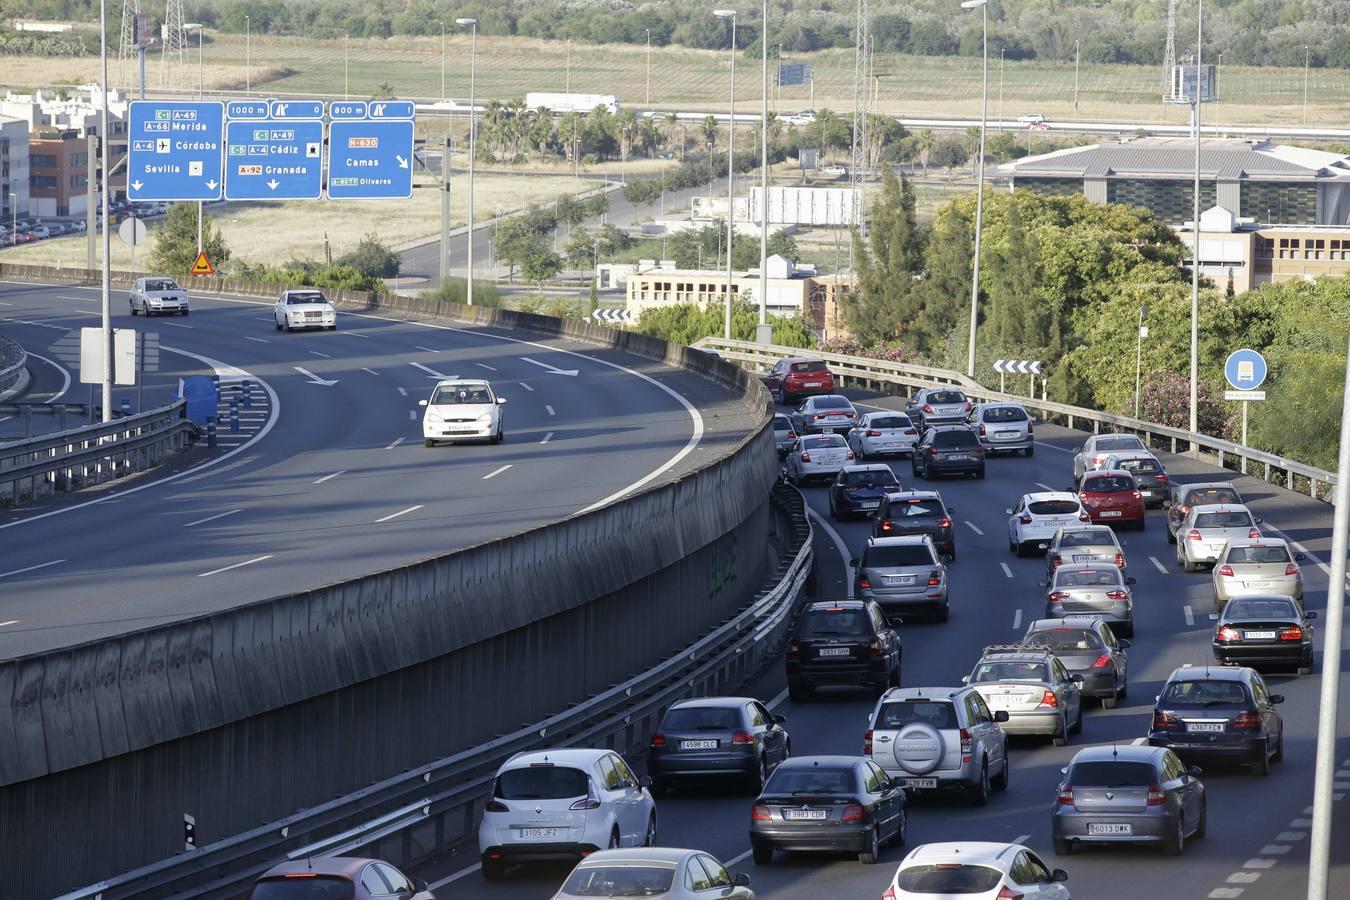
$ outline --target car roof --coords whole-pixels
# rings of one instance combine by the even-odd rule
[[[997,645],[984,648],[980,658],[982,660],[993,657],[1005,658],[1014,657],[1024,657],[1038,661],[1047,656],[1055,656],[1054,652],[1048,649],[1034,648],[1026,648],[1015,645]]]
[[[1145,450],[1134,449],[1132,450],[1126,450],[1112,451],[1107,458],[1113,458],[1121,460],[1138,459],[1151,459],[1155,461],[1159,461],[1157,455],[1151,451]]]
[[[1125,476],[1133,478],[1132,473],[1122,469],[1099,469],[1095,470],[1089,470],[1085,475],[1085,480],[1088,478],[1108,476]]]
[[[1111,538],[1113,543],[1120,543],[1110,526],[1094,524],[1080,524],[1078,525],[1061,526],[1056,533],[1057,535],[1075,533],[1081,533],[1104,534]]]
[[[583,868],[619,862],[626,863],[653,863],[672,866],[677,865],[690,855],[701,851],[679,848],[653,847],[633,847],[601,850],[587,855],[577,866]]]
[[[811,768],[820,766],[837,767],[851,767],[862,761],[863,757],[838,754],[831,755],[793,756],[782,761],[775,770]]]
[[[1029,502],[1034,502],[1050,500],[1069,500],[1078,501],[1078,496],[1076,493],[1063,491],[1044,491],[1040,492],[1034,492],[1025,494],[1023,498]]]
[[[940,495],[937,491],[917,490],[904,490],[906,491],[888,492],[883,497],[888,500],[901,499],[941,499]]]
[[[1103,432],[1088,436],[1088,440],[1095,441],[1102,438],[1115,437],[1133,437],[1137,439],[1142,443],[1142,439],[1138,435],[1127,432]]]
[[[1167,679],[1169,683],[1175,681],[1232,681],[1236,682],[1245,681],[1248,672],[1253,671],[1247,667],[1232,667],[1206,664],[1199,666],[1184,665],[1175,669]]]
[[[926,535],[901,535],[870,537],[866,546],[900,546],[923,545],[931,544],[930,536]]]
[[[677,701],[671,705],[670,709],[681,708],[722,708],[742,705],[757,701],[749,697],[722,696],[714,697],[691,698]]]
[[[1022,845],[990,842],[969,841],[932,843],[919,846],[909,853],[902,862],[902,866],[916,864],[931,864],[941,862],[952,862],[975,865],[993,865],[1003,868],[1006,857],[1023,849]]]
[[[471,387],[490,387],[490,382],[484,379],[447,379],[437,382],[436,387],[456,387],[460,386]]]
[[[837,608],[850,609],[864,609],[870,601],[859,599],[841,599],[837,600],[823,600],[813,601],[808,604],[806,610],[819,609],[833,609]]]
[[[499,772],[511,769],[527,768],[536,763],[552,763],[557,765],[580,766],[589,766],[612,751],[605,749],[579,748],[555,748],[541,751],[523,751],[514,755],[500,766]]]
[[[955,697],[963,691],[974,690],[968,686],[940,687],[925,687],[891,688],[883,694],[881,700],[911,700],[915,699],[934,700],[947,700]]]
[[[1060,618],[1045,618],[1033,620],[1028,626],[1028,631],[1041,631],[1054,630],[1058,628],[1093,628],[1104,624],[1104,616],[1092,614],[1071,614]]]
[[[937,432],[942,432],[959,431],[969,433],[973,433],[968,425],[951,423],[947,424],[931,425],[929,430]]]
[[[1150,762],[1157,765],[1167,748],[1132,744],[1127,741],[1113,745],[1086,747],[1078,751],[1072,759],[1070,765],[1082,762],[1109,761]]]
[[[1191,507],[1191,514],[1218,512],[1235,512],[1240,511],[1250,513],[1250,511],[1245,504],[1237,503],[1224,503],[1220,504],[1202,504]]]
[[[867,464],[861,464],[847,465],[843,467],[842,471],[847,472],[868,472],[870,471],[883,472],[894,477],[894,472],[888,465],[884,464],[869,463]]]
[[[1235,493],[1239,493],[1233,483],[1228,481],[1221,482],[1201,482],[1176,485],[1183,494],[1195,490],[1203,490],[1223,488],[1231,490]]]
[[[1277,547],[1283,547],[1288,549],[1289,545],[1284,539],[1276,537],[1263,537],[1257,539],[1245,538],[1247,539],[1238,538],[1227,541],[1228,549],[1246,547],[1262,547],[1266,546]]]
[[[851,400],[844,395],[836,393],[826,394],[814,395],[806,398],[806,401],[813,403],[820,400],[829,399],[841,399],[852,405]]]
[[[826,363],[826,360],[816,357],[797,356],[799,357],[785,357],[780,361],[788,363],[803,362],[815,362]]]
[[[1120,572],[1119,567],[1113,562],[1107,562],[1099,560],[1094,560],[1090,562],[1063,564],[1056,568],[1056,573],[1067,571],[1081,571],[1085,570],[1094,571],[1105,571]]]
[[[379,861],[370,858],[335,856],[315,856],[290,860],[278,864],[267,871],[262,878],[301,874],[330,875],[345,877],[354,880],[358,878],[361,872],[368,864]]]

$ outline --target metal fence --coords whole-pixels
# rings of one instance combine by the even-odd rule
[[[362,849],[402,866],[428,858],[475,834],[478,815],[501,762],[516,752],[560,746],[603,746],[629,753],[644,748],[665,709],[678,698],[719,694],[743,683],[778,656],[813,566],[811,532],[803,499],[794,489],[778,484],[772,494],[774,543],[779,549],[777,565],[762,589],[741,612],[665,661],[566,710],[473,747],[286,818],[63,895],[59,900],[111,900],[130,897],[238,897],[254,878],[279,861],[300,856],[346,853]]]
[[[907,395],[914,389],[940,384],[957,385],[966,395],[980,401],[1013,401],[1040,414],[1042,419],[1097,433],[1105,429],[1137,433],[1148,446],[1176,453],[1188,451],[1219,466],[1255,476],[1331,503],[1336,474],[1264,451],[1205,435],[1125,416],[1041,399],[991,391],[962,373],[930,367],[815,351],[812,356],[826,361],[837,380],[851,381],[890,393],[899,387]],[[753,370],[765,371],[783,357],[803,355],[802,349],[706,337],[696,345]]]
[[[6,391],[14,387],[24,375],[26,369],[27,355],[23,348],[15,341],[0,335],[0,397],[4,396]]]

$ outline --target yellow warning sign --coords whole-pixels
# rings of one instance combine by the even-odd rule
[[[191,267],[190,274],[195,275],[211,275],[215,274],[214,269],[208,259],[204,251],[200,251]]]

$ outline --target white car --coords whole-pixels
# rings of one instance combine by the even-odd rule
[[[912,454],[914,446],[919,438],[918,431],[904,412],[869,412],[862,416],[857,426],[848,432],[847,439],[849,446],[859,460],[865,460],[869,457],[893,454]]]
[[[836,434],[813,434],[800,437],[786,455],[785,476],[790,483],[799,484],[813,478],[833,478],[847,464],[854,460],[854,453],[848,446],[843,436]]]
[[[189,302],[186,290],[179,286],[173,278],[164,275],[137,278],[129,297],[130,311],[133,316],[140,313],[148,317],[164,313],[177,313],[185,316],[189,314]]]
[[[1262,520],[1254,516],[1245,505],[1238,504],[1207,504],[1192,507],[1178,529],[1176,535],[1176,562],[1188,572],[1194,572],[1202,566],[1214,564],[1230,541],[1261,540],[1262,534],[1258,527]]]
[[[1081,447],[1075,448],[1073,460],[1073,478],[1076,485],[1087,471],[1102,468],[1110,455],[1134,452],[1148,452],[1148,448],[1138,436],[1127,434],[1100,434],[1090,436]]]
[[[336,312],[331,303],[321,291],[313,289],[295,289],[284,291],[274,306],[275,329],[287,331],[309,328],[336,330]]]
[[[1065,883],[1069,876],[1063,869],[1050,869],[1031,849],[1019,844],[963,841],[921,845],[910,852],[903,860],[882,896],[883,900],[904,900],[909,897],[927,900],[959,896],[964,900],[996,900],[1022,897],[1026,900],[1072,900]]]
[[[1009,550],[1023,557],[1031,548],[1046,549],[1061,528],[1067,528],[1089,523],[1090,519],[1077,494],[1068,492],[1037,492],[1023,495],[1014,509],[1007,509]]]
[[[1029,125],[1040,124],[1047,122],[1046,118],[1043,114],[1035,113],[1023,115],[1017,120],[1019,124]]]
[[[819,171],[824,175],[834,177],[842,177],[847,175],[847,168],[841,165],[831,165],[822,167]]]
[[[490,443],[498,444],[504,439],[504,423],[501,407],[507,398],[496,396],[489,382],[478,379],[451,379],[438,382],[428,400],[421,400],[418,404],[426,409],[423,418],[424,445],[433,448],[438,442],[473,438],[486,438]]]
[[[655,803],[648,789],[649,778],[636,776],[619,754],[607,749],[555,749],[517,753],[498,769],[491,798],[485,805],[479,829],[480,868],[486,880],[500,880],[511,862],[581,859],[596,850],[655,845],[657,820]]]
[[[1298,563],[1306,558],[1304,554],[1292,551],[1284,540],[1264,537],[1258,540],[1230,540],[1217,560],[1212,573],[1212,578],[1216,609],[1220,609],[1234,597],[1279,595],[1292,597],[1301,603],[1304,595],[1302,572]]]

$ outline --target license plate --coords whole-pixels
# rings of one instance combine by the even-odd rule
[[[824,820],[829,816],[826,810],[784,810],[784,818],[787,820]]]
[[[1145,497],[1153,497],[1156,492],[1150,489],[1144,488],[1141,491],[1141,495]]]
[[[523,839],[555,838],[560,836],[561,829],[555,828],[521,828],[518,835]]]
[[[1225,726],[1221,723],[1186,723],[1186,731],[1193,733],[1222,733]]]
[[[1133,829],[1131,824],[1110,824],[1088,823],[1088,834],[1093,835],[1133,835]]]
[[[988,697],[988,705],[996,707],[1006,707],[1019,705],[1025,703],[1030,695],[1024,694],[997,694]]]
[[[868,501],[860,503],[860,509],[875,509],[879,508],[879,501]]]
[[[900,448],[901,444],[899,442],[889,441],[884,443],[884,447],[887,449],[895,449]]]
[[[904,778],[902,781],[903,787],[910,789],[937,789],[937,778]]]
[[[819,387],[821,382],[805,382],[803,386],[806,387]]]
[[[1006,440],[1013,439],[1019,436],[1017,432],[1006,431],[1002,432],[995,432],[995,438],[997,439]]]
[[[1271,582],[1267,581],[1248,581],[1244,583],[1246,587],[1253,588],[1268,588],[1271,586]]]
[[[681,740],[679,743],[680,750],[698,750],[717,749],[718,745],[718,741],[714,740]]]
[[[1100,513],[1101,517],[1120,517],[1122,514],[1122,512],[1118,510],[1107,510]]]
[[[849,648],[823,648],[818,651],[819,657],[845,657],[849,656],[851,652]]]
[[[888,585],[912,585],[914,582],[914,576],[910,575],[904,576],[887,576],[885,583]]]
[[[963,454],[950,454],[945,457],[950,461],[966,461],[970,459],[969,455]]]
[[[1247,639],[1274,639],[1277,634],[1273,631],[1245,631],[1243,636]]]
[[[1086,563],[1095,561],[1096,557],[1090,554],[1076,554],[1072,556],[1072,561],[1076,563]]]

